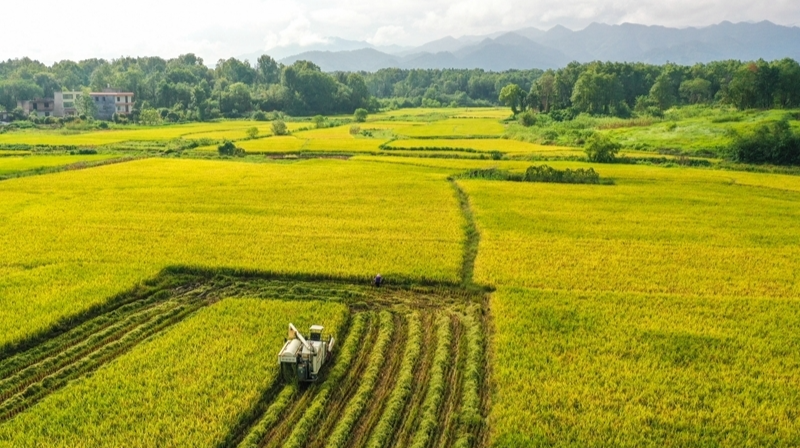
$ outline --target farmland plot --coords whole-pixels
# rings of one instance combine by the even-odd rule
[[[491,299],[495,333],[492,337],[495,390],[490,418],[491,442],[500,446],[794,446],[800,439],[800,427],[794,413],[800,402],[797,354],[787,349],[799,343],[793,329],[800,318],[797,259],[800,188],[797,177],[698,170],[599,165],[600,175],[613,177],[615,185],[599,186],[458,181],[469,195],[482,237],[475,272],[478,281],[501,286]],[[521,338],[528,340],[530,350],[518,351],[513,344]],[[553,166],[582,166],[565,163]]]
[[[0,347],[46,329],[58,321],[97,305],[171,265],[193,265],[366,278],[379,272],[389,276],[455,282],[458,278],[463,225],[452,190],[439,172],[363,162],[311,161],[288,165],[169,160],[145,160],[81,171],[3,181],[0,185],[0,246],[4,252],[0,266]]]
[[[0,157],[0,178],[5,175],[29,171],[34,171],[48,168],[78,164],[82,162],[89,163],[107,160],[120,157],[119,155],[109,154],[98,154],[94,155],[43,155],[16,157]]]
[[[341,447],[350,446],[400,446],[396,439],[452,447],[458,440],[473,442],[482,438],[484,408],[480,405],[485,363],[480,335],[485,332],[480,305],[471,305],[476,295],[453,289],[387,287],[380,289],[342,283],[307,282],[255,277],[222,277],[210,271],[193,275],[187,272],[174,280],[181,285],[169,294],[140,294],[122,303],[116,308],[0,362],[0,391],[14,389],[14,394],[0,396],[0,446],[73,446],[78,442],[96,446],[287,446]],[[274,358],[289,320],[303,328],[318,322],[340,337],[334,362],[320,383],[302,387],[280,380]],[[184,305],[188,313],[166,328],[133,342],[138,331]],[[98,357],[121,343],[133,346],[107,359]],[[346,337],[344,330],[349,306],[353,314]],[[43,372],[36,377],[26,374],[31,371]],[[80,350],[89,356],[72,355]],[[128,331],[117,339],[113,334]]]

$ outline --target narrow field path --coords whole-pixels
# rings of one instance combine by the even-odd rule
[[[477,258],[480,240],[480,234],[473,213],[468,195],[459,185],[456,180],[450,179],[449,181],[455,192],[464,222],[464,226],[465,238],[463,244],[462,264],[460,273],[462,285],[466,288],[473,285],[475,262]]]

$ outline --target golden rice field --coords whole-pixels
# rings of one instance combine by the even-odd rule
[[[564,147],[535,144],[516,140],[502,139],[402,139],[393,141],[388,144],[389,148],[406,149],[417,149],[434,150],[438,148],[467,149],[486,153],[494,151],[510,154],[575,155],[583,155],[583,151],[575,148]]]
[[[173,265],[220,266],[268,271],[367,277],[378,272],[388,275],[456,282],[461,258],[462,224],[453,191],[438,171],[372,163],[314,160],[288,165],[154,159],[1,182],[0,199],[4,212],[0,218],[0,245],[4,251],[0,267],[0,346],[35,333],[68,316],[78,313]]]
[[[334,333],[347,321],[347,308],[342,304],[311,301],[288,301],[239,298],[224,300],[206,308],[157,337],[136,347],[119,360],[51,395],[28,412],[0,427],[0,447],[71,447],[77,444],[94,447],[213,446],[221,440],[235,423],[240,413],[258,400],[258,393],[278,380],[274,354],[283,346],[287,322],[291,320],[302,329],[311,324],[321,324]]]
[[[290,123],[290,136],[271,136],[269,123],[234,121],[68,134],[23,131],[0,134],[0,145],[104,145],[116,142],[182,139],[230,139],[249,153],[346,153],[350,158],[272,161],[262,156],[212,160],[217,146],[122,163],[0,181],[0,447],[155,446],[328,448],[685,447],[800,447],[800,300],[800,176],[714,169],[564,161],[532,162],[521,159],[581,155],[580,150],[503,139],[507,109],[404,109],[371,115],[354,137],[350,124],[314,130],[309,122]],[[318,322],[340,338],[336,356],[319,383],[303,388],[279,379],[275,358],[289,321],[303,328]],[[539,162],[560,169],[594,168],[608,184],[556,184],[458,178],[466,170],[495,168],[520,173]],[[91,160],[93,156],[37,155],[0,158],[0,175]],[[513,160],[475,159],[494,151],[519,157]],[[379,272],[388,280],[385,288],[369,287],[370,278]],[[260,138],[246,140],[245,129],[257,125]],[[627,151],[632,158],[658,154]]]
[[[500,136],[504,131],[505,127],[494,118],[451,118],[443,120],[430,122],[423,125],[418,125],[402,127],[398,127],[394,131],[398,136],[413,137],[474,136]]]
[[[800,357],[788,348],[799,342],[792,329],[800,318],[798,275],[800,179],[792,176],[627,166],[596,167],[603,174],[614,178],[615,186],[595,186],[459,181],[470,197],[482,236],[474,275],[480,281],[503,286],[493,297],[496,395],[490,418],[494,441],[502,446],[701,446],[723,442],[721,446],[791,446],[800,434],[794,409],[800,401],[798,389]],[[529,355],[521,356],[512,343],[522,338],[529,338]],[[514,412],[525,405],[531,414]]]
[[[419,117],[433,114],[448,117],[485,118],[493,118],[500,119],[507,118],[510,114],[508,108],[414,108],[410,109],[400,109],[383,112],[379,115],[383,117],[388,117],[393,119],[399,117]]]
[[[0,157],[0,176],[10,174],[46,168],[75,164],[81,162],[96,162],[116,158],[120,155],[108,154],[98,154],[94,155],[53,155],[21,156],[15,157],[11,156],[5,157]]]

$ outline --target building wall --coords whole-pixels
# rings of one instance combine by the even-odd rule
[[[57,117],[63,117],[77,114],[76,102],[78,97],[82,94],[78,91],[66,92],[55,92],[54,97],[54,108],[53,115]]]
[[[132,112],[133,106],[133,93],[120,93],[115,95],[115,109],[117,114],[126,115]]]
[[[45,98],[43,99],[39,99],[23,101],[18,101],[18,107],[22,109],[25,114],[35,114],[41,117],[48,117],[53,115],[54,109],[54,98]]]
[[[111,120],[114,113],[116,113],[115,100],[115,95],[112,93],[105,93],[103,94],[92,94],[96,106],[97,112],[95,116],[97,119],[104,120]]]

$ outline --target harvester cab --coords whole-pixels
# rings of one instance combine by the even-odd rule
[[[322,368],[331,357],[334,348],[335,340],[331,335],[326,341],[323,336],[324,327],[317,325],[312,325],[309,330],[310,340],[306,340],[294,325],[290,323],[288,336],[284,345],[279,354],[278,359],[283,377],[287,381],[311,382],[316,381]]]

